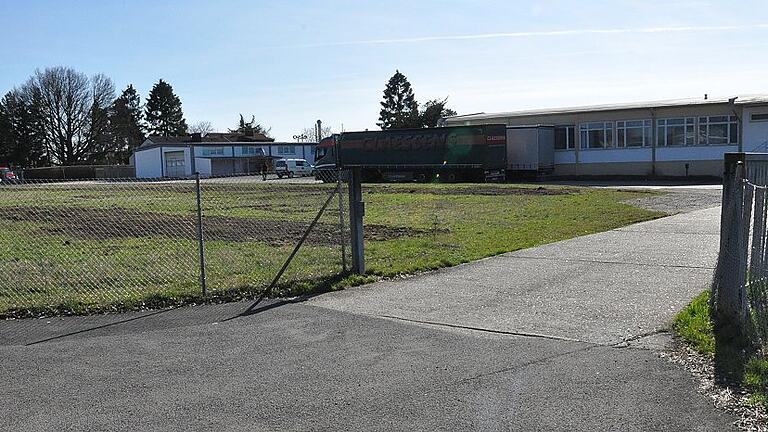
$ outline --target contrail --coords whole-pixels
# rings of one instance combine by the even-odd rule
[[[298,48],[308,48],[342,46],[400,44],[439,41],[475,40],[480,39],[513,38],[548,37],[589,35],[667,33],[698,32],[718,32],[760,29],[768,29],[768,23],[760,23],[758,24],[710,26],[651,27],[645,28],[585,29],[518,32],[484,33],[480,34],[431,36],[402,38],[331,42],[293,45],[287,47]]]

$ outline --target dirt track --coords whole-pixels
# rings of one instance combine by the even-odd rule
[[[20,207],[8,212],[0,212],[0,219],[15,222],[31,222],[44,224],[39,228],[48,234],[87,240],[97,240],[159,236],[177,239],[193,240],[197,238],[196,219],[194,213],[187,216],[119,209],[78,208]],[[213,216],[206,216],[204,220],[204,235],[207,240],[221,240],[239,242],[260,241],[276,246],[293,244],[302,236],[311,221],[268,220]],[[401,227],[392,227],[368,224],[365,230],[366,240],[386,240],[401,237],[425,235],[430,231]],[[319,222],[305,241],[312,245],[327,246],[339,244],[339,229],[336,224]]]

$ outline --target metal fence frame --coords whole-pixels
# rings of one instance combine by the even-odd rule
[[[768,311],[765,306],[768,290],[768,153],[727,153],[725,157],[720,234],[720,248],[712,286],[711,307],[714,321],[719,330],[728,329],[728,334],[760,344],[765,344],[768,333]]]
[[[339,274],[355,273],[364,275],[363,221],[364,207],[359,173],[346,170],[328,170],[317,174],[325,180],[325,187],[315,189],[311,186],[311,197],[291,188],[304,187],[299,185],[287,184],[283,190],[283,182],[262,183],[242,176],[203,178],[198,174],[186,179],[120,179],[76,181],[20,181],[18,185],[2,185],[2,190],[15,194],[21,194],[18,206],[15,200],[1,210],[6,211],[5,222],[17,220],[23,223],[49,223],[65,235],[80,239],[75,233],[84,231],[68,221],[78,217],[76,210],[81,210],[80,204],[70,205],[67,197],[79,195],[84,190],[84,206],[95,205],[98,212],[94,220],[118,228],[129,239],[165,239],[166,224],[175,224],[179,221],[161,221],[147,216],[132,230],[133,219],[122,219],[122,212],[128,212],[137,217],[148,215],[168,215],[158,208],[157,213],[142,213],[147,211],[154,212],[155,200],[171,199],[169,194],[182,193],[182,205],[189,213],[169,213],[184,224],[184,245],[181,260],[176,260],[183,281],[190,293],[198,283],[200,295],[207,296],[228,286],[221,277],[225,274],[227,280],[242,277],[249,281],[247,273],[228,273],[227,257],[238,257],[237,249],[228,250],[220,245],[216,249],[216,243],[208,250],[209,241],[257,241],[276,242],[288,256],[272,255],[267,261],[269,267],[258,267],[265,270],[253,281],[255,287],[265,287],[263,296],[268,294],[278,283],[306,241],[316,247],[302,259],[303,264],[314,263],[315,257],[327,257],[340,252],[341,257],[332,258],[333,266],[339,265]],[[125,284],[107,288],[100,280],[99,270],[82,274],[66,270],[55,279],[93,288],[93,298],[98,295],[105,299],[120,295],[118,293],[141,288],[142,281],[157,277],[158,284],[163,284],[167,273],[141,273],[144,267],[140,267],[128,278],[118,278],[131,274],[125,272],[138,267],[123,267],[123,261],[105,261],[101,268],[108,270],[105,274],[120,280],[125,280]],[[269,214],[263,217],[258,215],[259,210],[249,204],[261,204],[262,192],[269,194],[286,190],[298,197],[308,197],[310,203],[317,203],[317,207],[306,207],[292,217],[288,214],[286,220],[273,214],[280,211],[272,208],[277,201],[272,194],[263,205]],[[301,283],[310,283],[312,277],[336,277],[335,271],[321,265],[307,267],[298,264],[289,274]],[[23,284],[18,287],[28,287],[30,297],[26,301],[23,292],[10,290],[9,305],[33,305],[33,297],[45,291],[36,291],[35,283]],[[269,234],[264,229],[278,230],[288,226],[290,235],[276,240],[258,240],[261,233]],[[97,264],[100,251],[87,249],[91,246],[72,246],[85,260],[92,259]],[[133,202],[136,191],[142,191],[149,186],[151,193],[146,203],[142,194],[137,201],[142,207],[122,206],[122,198]],[[37,267],[43,268],[47,267],[45,251],[26,259]],[[95,228],[88,239],[97,241],[110,239],[110,232]],[[239,231],[240,225],[226,225],[252,218],[258,226],[248,225],[248,231]],[[28,233],[22,227],[15,238],[20,246],[24,240],[19,235],[34,235],[35,230]],[[17,219],[9,218],[7,213],[15,214],[15,208],[30,212],[29,218],[22,212]],[[54,197],[52,203],[41,200],[38,190]],[[323,228],[316,233],[312,232],[322,217]],[[140,234],[146,225],[153,228],[149,234]],[[212,259],[212,274],[208,274],[208,258]],[[231,235],[241,235],[243,240],[229,240]],[[67,267],[68,254],[65,259],[56,265]],[[105,204],[87,204],[101,201],[102,197],[109,199]],[[154,249],[149,249],[144,256],[151,257]],[[274,273],[266,280],[262,279],[274,269]],[[167,237],[172,242],[183,237]],[[261,253],[261,249],[256,249],[250,256]],[[228,209],[233,209],[247,213],[233,213]],[[113,208],[120,211],[115,217]],[[229,228],[222,235],[222,227]],[[45,242],[46,237],[41,237],[41,242]],[[197,282],[188,277],[197,277]],[[205,214],[210,210],[212,215]]]

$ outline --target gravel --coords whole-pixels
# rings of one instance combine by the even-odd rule
[[[655,194],[649,193],[645,196],[627,201],[627,203],[641,208],[673,214],[681,213],[715,207],[721,205],[722,191],[719,189],[701,189],[687,188],[673,189],[661,189],[655,190]]]

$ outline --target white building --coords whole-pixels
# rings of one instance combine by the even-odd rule
[[[446,126],[486,124],[505,124],[509,126],[534,125],[555,125],[555,175],[595,175],[722,176],[723,156],[725,152],[768,152],[768,94],[724,98],[706,98],[535,110],[495,113],[484,113],[454,116],[443,119]]]
[[[209,134],[202,136],[193,134],[185,137],[167,137],[151,136],[141,146],[135,150],[132,158],[137,178],[188,177],[198,171],[203,177],[214,176],[260,173],[266,156],[275,159],[288,158],[305,159],[313,165],[316,143],[276,142],[230,134]]]

